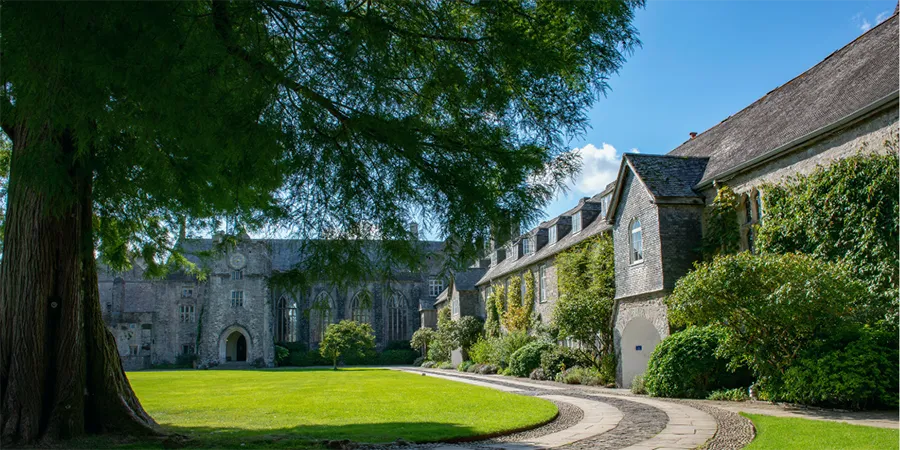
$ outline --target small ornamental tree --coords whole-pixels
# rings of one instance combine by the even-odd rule
[[[339,323],[328,326],[319,350],[321,355],[332,362],[334,370],[337,370],[338,361],[341,357],[352,356],[362,358],[375,351],[375,341],[374,332],[370,324],[344,320]]]
[[[733,367],[745,364],[764,382],[777,382],[789,366],[808,345],[848,327],[857,326],[852,319],[855,305],[868,298],[865,286],[854,279],[846,267],[801,254],[758,254],[743,253],[717,257],[710,262],[701,264],[677,282],[674,292],[667,298],[670,320],[677,325],[720,325],[725,334],[719,346],[720,354],[730,356]]]
[[[612,326],[611,322],[615,284],[613,244],[610,235],[601,235],[568,249],[557,256],[556,260],[559,288],[559,298],[554,307],[553,320],[559,331],[559,336],[572,338],[582,343],[587,349],[579,349],[583,358],[592,360],[599,369],[603,355],[612,353]]]
[[[420,328],[413,333],[410,343],[412,347],[421,350],[423,355],[428,355],[428,349],[437,337],[436,332],[430,328]]]
[[[900,232],[897,225],[900,220],[900,198],[897,194],[900,189],[900,159],[896,140],[888,140],[884,145],[884,154],[862,154],[836,161],[811,173],[780,186],[765,185],[760,188],[763,195],[763,213],[756,246],[760,251],[777,253],[802,252],[830,261],[844,261],[853,275],[867,285],[870,295],[865,303],[856,305],[855,313],[861,322],[871,324],[881,321],[889,323],[893,332],[897,330],[898,267],[897,263],[900,258]]]
[[[702,253],[705,259],[710,259],[716,255],[737,253],[740,249],[740,226],[737,216],[739,204],[739,198],[728,185],[718,186],[717,194],[712,204],[705,212],[706,228],[702,241]]]
[[[444,307],[438,311],[437,332],[427,355],[428,359],[437,362],[449,361],[452,349],[456,347],[454,343],[455,324],[452,319],[451,312],[449,307]]]
[[[468,350],[483,336],[484,324],[480,319],[472,316],[464,316],[457,321],[454,327],[454,338],[453,340],[454,346],[460,348],[462,352],[464,360],[468,358]]]

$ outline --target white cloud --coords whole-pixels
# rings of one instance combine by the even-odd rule
[[[890,17],[894,13],[890,10],[886,10],[879,13],[875,16],[872,22],[861,12],[853,16],[852,20],[859,28],[863,32],[870,30],[873,26],[878,24]]]
[[[620,164],[621,156],[612,145],[603,142],[600,148],[590,144],[571,150],[581,155],[582,161],[582,170],[574,180],[573,187],[575,191],[588,196],[592,196],[602,191],[607,184],[615,180]],[[631,152],[637,152],[637,149],[632,149]]]
[[[880,23],[892,16],[892,11],[888,10],[887,10],[880,13],[876,16],[876,23]]]

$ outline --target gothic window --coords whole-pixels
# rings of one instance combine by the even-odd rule
[[[432,297],[436,297],[444,290],[443,279],[433,278],[429,280],[429,284],[430,294]]]
[[[298,307],[296,301],[283,296],[279,300],[277,305],[276,338],[276,342],[297,342],[297,330],[298,324],[297,320],[298,314]]]
[[[550,227],[548,233],[548,241],[551,245],[557,242],[557,228],[554,224],[554,226]]]
[[[231,293],[231,307],[243,307],[244,293],[242,290],[232,290]]]
[[[191,323],[195,322],[195,313],[194,306],[190,305],[181,305],[179,309],[180,322],[185,323]]]
[[[231,279],[234,280],[242,280],[243,278],[243,270],[234,270],[231,275]]]
[[[350,314],[351,320],[361,323],[371,323],[372,295],[367,291],[364,290],[357,293],[350,302]]]
[[[630,228],[630,245],[631,263],[641,262],[643,259],[643,246],[641,222],[636,217],[632,222]]]
[[[323,340],[326,329],[333,321],[335,310],[335,306],[332,297],[323,291],[316,298],[311,306],[310,319],[311,341],[317,344]]]
[[[401,293],[396,292],[392,294],[387,303],[387,313],[386,317],[387,335],[388,341],[406,340],[410,338],[407,334],[407,313],[408,307],[406,299]]]
[[[579,211],[572,216],[572,234],[574,234],[580,232],[582,228],[582,223],[581,219],[582,215],[581,216],[581,211]]]
[[[192,286],[184,286],[182,290],[182,295],[181,293],[182,298],[191,298],[193,294],[193,290]]]

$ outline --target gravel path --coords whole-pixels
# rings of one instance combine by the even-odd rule
[[[585,395],[577,390],[562,391],[553,391],[560,395],[565,395],[601,401],[617,408],[623,413],[624,417],[614,429],[595,437],[586,439],[561,447],[568,450],[580,450],[584,449],[609,450],[625,448],[651,438],[660,432],[666,425],[669,417],[662,411],[650,406],[622,399],[610,397],[599,397],[595,395]]]
[[[485,444],[496,443],[503,443],[527,441],[542,436],[557,432],[571,427],[581,421],[584,415],[581,409],[571,404],[557,401],[552,402],[558,406],[559,414],[555,420],[543,426],[534,429],[507,435],[480,442]]]

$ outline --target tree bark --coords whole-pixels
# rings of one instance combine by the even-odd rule
[[[76,154],[76,146],[70,133],[51,134],[43,129],[31,129],[21,124],[16,127],[11,163],[3,253],[0,265],[0,421],[3,444],[26,444],[41,440],[65,439],[85,433],[121,431],[131,434],[160,434],[158,426],[142,408],[125,376],[114,339],[102,320],[92,233],[92,175],[90,156]],[[35,168],[37,152],[51,152],[53,157],[40,159],[41,164],[58,164],[64,179],[43,180]]]

